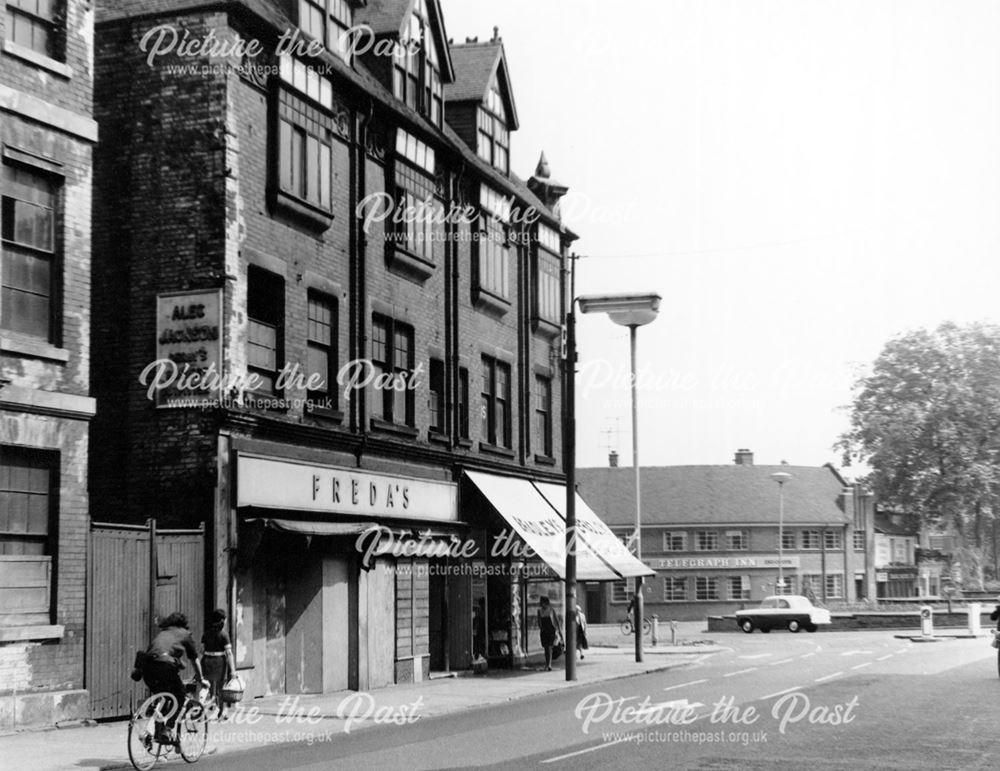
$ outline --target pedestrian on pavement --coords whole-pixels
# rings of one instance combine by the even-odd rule
[[[997,621],[997,630],[1000,631],[1000,595],[995,600],[995,607],[990,616],[990,620]]]
[[[546,671],[552,671],[552,650],[557,637],[562,645],[563,639],[559,617],[556,611],[551,605],[548,597],[542,596],[539,602],[539,608],[537,612],[538,625],[540,632],[541,644],[544,650]]]
[[[186,616],[177,612],[171,614],[160,623],[160,631],[153,639],[146,652],[146,658],[143,667],[143,680],[153,694],[164,692],[170,693],[176,699],[177,707],[167,717],[165,725],[168,732],[172,733],[176,721],[186,702],[187,694],[180,673],[184,666],[182,659],[186,656],[193,666],[198,680],[205,682],[202,670]]]
[[[576,633],[576,647],[581,661],[585,658],[582,651],[589,649],[589,646],[586,635],[587,620],[580,606],[576,605],[575,611]]]
[[[202,637],[204,669],[206,679],[209,681],[210,695],[214,697],[217,707],[217,720],[224,720],[226,705],[222,698],[222,690],[227,681],[237,674],[230,639],[225,630],[227,615],[223,609],[216,609],[210,614],[208,627]]]

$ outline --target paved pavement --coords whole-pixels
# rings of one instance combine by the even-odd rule
[[[340,735],[360,731],[377,724],[407,724],[423,718],[445,715],[564,689],[673,668],[698,661],[707,654],[722,651],[699,632],[705,623],[693,621],[677,640],[688,645],[647,647],[648,654],[642,664],[636,663],[631,651],[634,638],[621,636],[616,627],[605,632],[602,627],[593,627],[594,643],[578,663],[577,682],[567,682],[561,665],[551,672],[531,670],[493,671],[486,675],[437,679],[427,683],[394,686],[367,693],[350,692],[294,697],[271,697],[249,700],[228,722],[210,724],[209,753],[222,753],[290,742],[328,742]],[[0,737],[0,764],[3,768],[51,771],[128,768],[125,720],[96,725],[38,731],[25,731]]]

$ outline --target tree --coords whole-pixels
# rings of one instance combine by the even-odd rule
[[[872,469],[866,480],[883,504],[919,515],[922,524],[953,529],[969,553],[963,561],[981,585],[982,575],[981,555],[987,526],[992,523],[1000,492],[1000,327],[979,323],[963,326],[947,323],[932,331],[916,330],[889,342],[875,361],[870,374],[857,381],[851,411],[851,428],[838,441],[846,465],[859,460]]]

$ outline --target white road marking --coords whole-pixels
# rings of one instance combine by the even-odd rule
[[[872,662],[866,662],[861,664],[857,665],[851,667],[852,670],[856,670],[864,668],[872,665],[874,663]]]
[[[873,652],[869,650],[850,650],[841,653],[840,656],[847,656],[865,654],[869,655]]]
[[[823,682],[835,678],[844,674],[842,671],[841,671],[816,679],[815,682]]]
[[[883,661],[888,659],[892,657],[894,654],[890,653],[882,656],[876,659],[876,661]]]
[[[662,690],[668,691],[688,686],[704,683],[709,681],[706,679],[701,679],[667,687]]]
[[[744,655],[737,657],[740,659],[752,660],[769,657],[773,655],[772,653],[760,653],[762,654]]]
[[[769,666],[774,666],[782,664],[788,663],[794,660],[794,656],[789,658],[784,659],[777,661],[769,663]]]
[[[723,677],[730,677],[758,670],[758,666],[732,672],[723,674]]]
[[[801,686],[797,686],[777,692],[761,697],[761,700],[765,700],[777,697],[789,693],[801,690]]]
[[[592,752],[604,748],[613,746],[631,740],[626,736],[613,741],[608,741],[592,747],[566,754],[541,761],[542,764],[552,763]]]
[[[803,659],[811,657],[816,655],[816,652],[810,652],[812,653],[804,654],[798,658]]]
[[[641,709],[636,710],[635,714],[640,715],[649,712],[656,712],[664,709],[679,710],[692,710],[705,705],[697,702],[690,702],[685,699],[679,699],[650,705]]]

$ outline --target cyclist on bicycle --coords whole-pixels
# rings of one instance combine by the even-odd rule
[[[636,595],[633,593],[629,595],[629,601],[626,612],[627,616],[633,623],[634,628],[637,625],[635,615],[637,604]]]
[[[199,680],[206,684],[197,652],[185,615],[181,613],[172,613],[160,623],[160,631],[153,639],[147,651],[142,673],[144,682],[153,694],[164,692],[172,694],[177,701],[177,707],[166,719],[166,731],[172,733],[176,721],[186,702],[187,694],[180,673],[184,666],[182,659],[186,656],[191,663]]]

